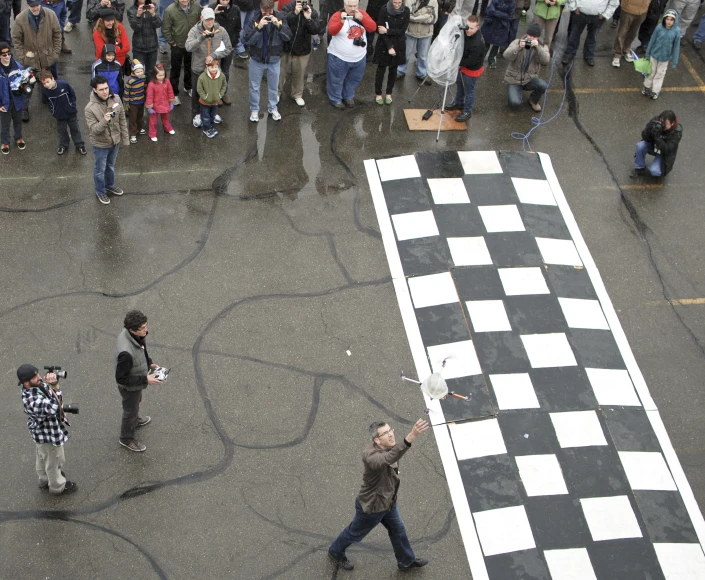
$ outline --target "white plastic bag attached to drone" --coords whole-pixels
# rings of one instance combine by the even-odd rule
[[[432,80],[441,85],[452,84],[456,81],[458,70],[464,47],[464,31],[459,28],[464,25],[464,21],[460,15],[452,13],[429,49],[427,60],[427,74]]]
[[[448,394],[447,382],[444,380],[439,372],[435,372],[422,382],[421,386],[421,390],[432,399],[441,399]]]

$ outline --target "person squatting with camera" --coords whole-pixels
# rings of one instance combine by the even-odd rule
[[[630,176],[634,178],[643,174],[648,170],[649,174],[654,177],[661,177],[666,175],[673,169],[680,141],[682,137],[683,128],[673,111],[665,110],[657,117],[650,120],[642,132],[642,140],[637,143],[635,155],[634,168]],[[646,162],[647,153],[655,157],[647,167]]]
[[[61,390],[58,385],[58,377],[66,378],[66,372],[61,372],[59,367],[43,367],[48,370],[43,380],[35,366],[26,363],[17,368],[18,386],[22,386],[22,399],[25,413],[29,415],[27,425],[35,445],[36,459],[36,470],[40,489],[49,489],[50,494],[59,495],[75,492],[79,487],[74,482],[67,480],[62,470],[65,460],[64,445],[70,436],[66,428],[70,425],[64,413],[78,413],[78,406],[63,405]]]
[[[28,97],[32,90],[35,79],[30,69],[26,69],[13,58],[9,44],[5,42],[0,42],[0,151],[6,155],[10,153],[10,126],[13,125],[13,138],[18,149],[24,150],[26,146],[22,136],[22,113]]]
[[[508,63],[504,79],[508,86],[508,100],[511,107],[518,107],[522,105],[524,91],[531,91],[528,101],[529,106],[536,112],[541,111],[542,107],[539,101],[548,88],[548,83],[539,77],[541,67],[550,64],[550,55],[549,48],[539,40],[541,33],[541,25],[534,21],[528,28],[526,34],[523,38],[513,40],[503,54]]]
[[[158,369],[158,365],[153,363],[148,354],[145,341],[148,333],[146,315],[138,310],[131,310],[126,315],[123,322],[124,328],[117,337],[116,352],[115,378],[122,400],[122,406],[123,410],[119,443],[130,451],[143,453],[147,447],[135,439],[135,430],[148,424],[151,420],[150,416],[139,417],[139,408],[143,391],[149,385],[161,384],[161,380],[149,371],[153,369]]]

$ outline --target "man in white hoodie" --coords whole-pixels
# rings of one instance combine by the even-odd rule
[[[571,12],[571,26],[566,49],[561,63],[567,65],[575,57],[583,31],[587,26],[587,34],[583,48],[583,55],[588,66],[594,66],[594,55],[598,32],[605,21],[610,19],[619,5],[619,0],[568,0],[566,6]]]

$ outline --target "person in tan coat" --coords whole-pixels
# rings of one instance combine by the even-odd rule
[[[633,62],[633,58],[631,54],[631,46],[637,35],[640,27],[646,17],[650,4],[650,0],[622,0],[621,5],[621,15],[619,21],[619,26],[613,48],[613,57],[612,66],[618,68],[620,65],[620,59],[623,56],[627,62]]]
[[[28,9],[21,12],[15,20],[12,32],[12,39],[17,60],[26,68],[31,68],[35,70],[35,74],[47,69],[51,71],[54,78],[58,78],[57,62],[60,54],[62,45],[61,28],[56,14],[51,10],[41,7],[41,0],[27,0]],[[29,103],[31,94],[25,101],[22,117],[23,122],[29,122]]]
[[[123,194],[123,190],[115,185],[115,165],[120,145],[129,146],[129,138],[126,117],[123,105],[118,95],[111,94],[107,79],[100,75],[96,75],[91,81],[92,90],[89,101],[84,110],[95,160],[94,167],[94,178],[96,194],[100,203],[109,204],[108,193],[119,196]]]
[[[380,523],[387,529],[400,570],[407,570],[424,566],[429,563],[427,559],[416,557],[411,547],[403,521],[397,507],[397,496],[400,483],[398,462],[410,448],[417,435],[425,431],[430,427],[427,421],[419,419],[414,425],[408,435],[400,442],[396,443],[393,429],[385,422],[375,422],[370,425],[369,430],[372,441],[363,452],[362,459],[364,467],[363,481],[359,494],[355,501],[355,515],[353,520],[339,535],[329,548],[328,552],[329,558],[335,562],[338,568],[349,571],[355,568],[345,555],[346,549],[355,542],[359,542]]]

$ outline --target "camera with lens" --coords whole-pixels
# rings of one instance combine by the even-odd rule
[[[62,406],[62,410],[66,413],[75,414],[79,414],[79,405],[77,404],[63,404]]]
[[[64,379],[67,378],[67,371],[61,371],[62,367],[53,365],[54,366],[44,366],[44,369],[51,373],[53,373],[58,377],[56,378],[60,378]]]
[[[469,29],[469,25],[465,22],[463,23],[458,25],[459,30],[463,31],[467,31]]]
[[[527,36],[526,36],[521,39],[524,41],[524,48],[527,50],[531,50],[532,46],[532,39]]]
[[[210,37],[214,37],[214,34],[216,34],[212,31],[207,31],[209,30],[205,31],[205,36]]]
[[[360,47],[364,47],[366,46],[366,42],[363,37],[358,37],[353,40],[353,44],[356,46]]]
[[[301,5],[303,11],[305,11],[309,9],[309,3],[305,0],[304,0]]]

